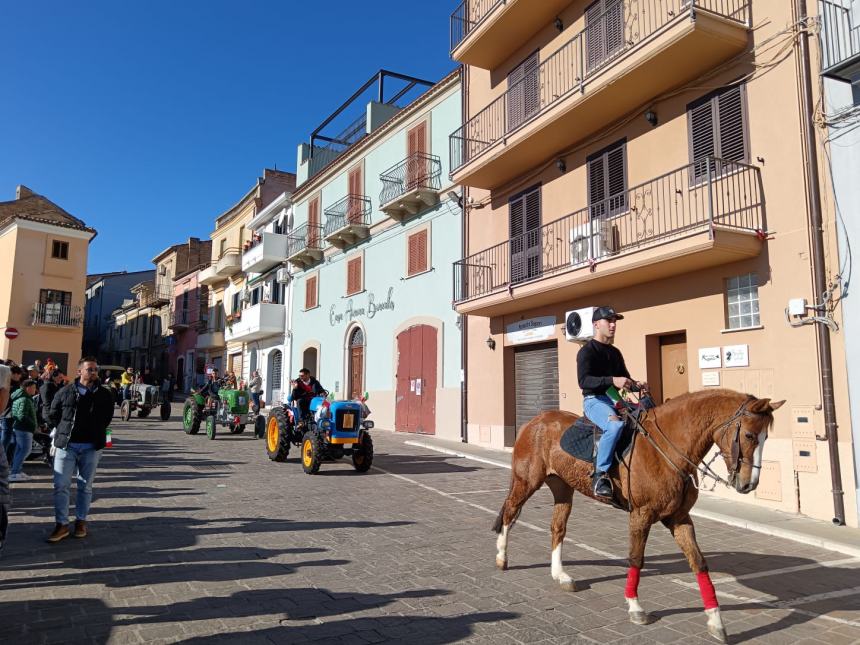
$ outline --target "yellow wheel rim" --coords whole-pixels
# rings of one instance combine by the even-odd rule
[[[307,467],[311,467],[313,460],[313,446],[311,441],[308,439],[303,442],[303,464]]]
[[[267,427],[267,446],[270,452],[275,452],[278,447],[278,440],[279,430],[277,420],[274,416],[268,420]]]

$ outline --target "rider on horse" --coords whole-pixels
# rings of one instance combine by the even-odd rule
[[[604,432],[599,442],[592,488],[596,497],[612,498],[612,487],[607,473],[612,464],[615,446],[622,433],[624,422],[617,413],[607,391],[611,386],[620,389],[636,387],[645,388],[645,383],[632,381],[621,352],[613,345],[617,321],[624,318],[611,307],[604,306],[595,308],[592,317],[594,337],[579,350],[577,357],[578,382],[584,396],[584,415]]]

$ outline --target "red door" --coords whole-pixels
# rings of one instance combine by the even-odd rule
[[[395,415],[395,430],[400,431],[428,434],[435,434],[435,399],[437,380],[436,366],[437,348],[437,330],[433,327],[425,325],[418,325],[401,332],[397,338],[398,354],[397,385]]]

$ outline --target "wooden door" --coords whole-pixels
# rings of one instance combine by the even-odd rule
[[[348,178],[348,193],[349,195],[347,209],[347,218],[350,223],[356,223],[360,220],[361,214],[361,200],[364,192],[362,167],[359,165],[349,171]]]
[[[348,348],[349,356],[349,394],[352,399],[360,398],[364,392],[364,382],[363,378],[364,370],[364,339],[362,330],[356,327],[351,334]]]
[[[411,337],[409,329],[400,333],[396,338],[397,348],[397,362],[395,404],[395,430],[409,432],[409,421],[408,408],[410,400],[410,382],[411,364],[410,343]]]
[[[661,372],[662,400],[666,401],[689,391],[686,332],[674,334],[660,337]]]
[[[409,191],[422,186],[425,179],[429,174],[428,162],[426,161],[427,141],[427,134],[426,121],[423,121],[408,131],[406,187],[406,190]]]
[[[319,248],[320,244],[320,233],[319,226],[320,224],[319,209],[320,202],[317,196],[309,202],[308,211],[308,221],[307,244],[307,248]]]
[[[416,325],[400,333],[397,338],[398,360],[396,380],[397,385],[395,413],[395,430],[399,431],[426,434],[435,434],[435,413],[437,378],[437,329],[428,325]]]

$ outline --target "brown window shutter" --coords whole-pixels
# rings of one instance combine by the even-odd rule
[[[361,257],[358,257],[351,260],[347,263],[347,296],[356,293],[361,290]]]
[[[314,276],[307,278],[306,283],[305,309],[311,309],[317,306],[317,276]]]
[[[307,243],[309,248],[316,248],[319,243],[319,198],[314,198],[309,202],[308,219],[308,223],[309,227]]]
[[[719,149],[718,157],[731,161],[743,161],[747,159],[743,107],[742,89],[739,85],[717,96],[717,105]]]
[[[426,229],[409,236],[408,241],[408,263],[407,270],[409,276],[414,275],[428,270],[428,232]]]

